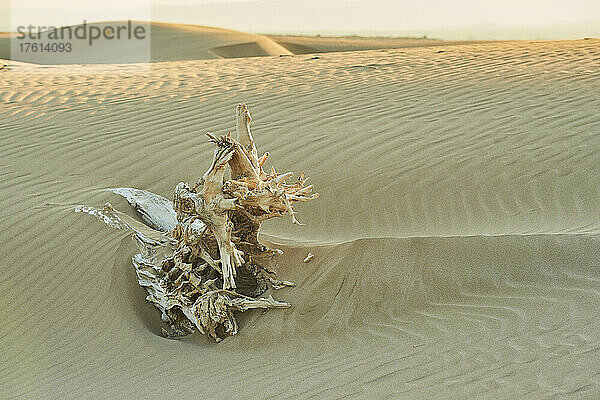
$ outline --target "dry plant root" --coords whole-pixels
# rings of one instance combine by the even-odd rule
[[[130,188],[109,189],[128,200],[142,216],[147,226],[116,211],[108,203],[102,210],[80,205],[75,211],[89,213],[113,227],[133,232],[140,252],[132,257],[139,284],[148,291],[147,299],[162,311],[162,319],[167,325],[162,332],[168,337],[180,337],[198,331],[218,341],[229,335],[236,335],[238,328],[234,313],[257,308],[288,308],[290,304],[274,300],[271,296],[259,297],[269,288],[276,289],[295,285],[291,282],[275,279],[266,267],[266,262],[281,251],[269,249],[258,241],[258,235],[261,223],[266,220],[290,214],[293,223],[298,223],[293,210],[294,203],[308,201],[319,196],[311,193],[313,186],[307,186],[303,172],[295,181],[291,181],[293,173],[277,173],[273,167],[268,173],[262,169],[269,153],[259,157],[250,128],[251,117],[246,104],[237,104],[236,109],[236,139],[230,133],[219,137],[207,132],[208,139],[216,146],[211,165],[194,186],[181,182],[175,188],[172,202],[162,197],[146,191]],[[225,179],[227,169],[232,177]]]

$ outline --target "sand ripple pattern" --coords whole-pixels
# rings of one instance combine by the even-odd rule
[[[37,67],[18,64],[19,73],[0,71],[0,239],[3,261],[0,271],[0,354],[0,399],[81,399],[193,397],[226,398],[600,398],[600,180],[600,40],[577,41],[496,43],[327,54],[316,60],[306,56],[157,63],[146,74],[132,74],[134,67],[123,65]],[[135,247],[129,238],[72,211],[77,204],[101,205],[109,199],[117,208],[128,210],[124,201],[103,191],[106,187],[137,186],[169,197],[177,180],[194,180],[207,168],[212,152],[203,132],[223,133],[232,128],[233,104],[242,100],[252,104],[258,148],[270,152],[279,169],[308,170],[322,198],[297,210],[304,227],[294,227],[286,222],[267,225],[264,236],[286,251],[273,268],[299,285],[278,295],[295,305],[288,312],[251,313],[242,318],[241,334],[217,346],[197,337],[180,342],[158,337],[158,312],[145,301],[128,260]],[[312,263],[301,263],[309,250],[317,255]]]

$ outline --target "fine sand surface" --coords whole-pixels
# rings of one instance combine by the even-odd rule
[[[0,271],[0,399],[356,398],[423,399],[441,398],[600,399],[600,98],[600,40],[548,42],[513,42],[323,54],[319,59],[303,56],[154,63],[148,73],[134,74],[136,65],[44,66],[11,63],[11,69],[0,71],[0,206],[2,267]],[[293,303],[291,309],[246,313],[240,317],[240,334],[217,344],[197,335],[178,341],[160,337],[159,312],[145,300],[129,260],[137,248],[130,237],[73,210],[79,204],[102,206],[106,201],[134,216],[127,202],[103,189],[126,186],[140,187],[168,197],[179,180],[194,182],[209,166],[213,150],[204,132],[223,134],[234,128],[234,104],[243,101],[251,106],[258,152],[269,151],[277,170],[307,171],[321,198],[297,207],[300,228],[287,219],[265,223],[262,237],[285,251],[271,267],[299,286],[278,291],[275,298]],[[301,263],[309,251],[316,255],[312,263]]]

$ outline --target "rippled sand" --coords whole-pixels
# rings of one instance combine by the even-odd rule
[[[302,56],[154,63],[149,73],[135,74],[133,65],[73,66],[36,66],[16,63],[0,73],[0,205],[2,265],[0,272],[0,399],[217,398],[600,398],[600,113],[600,40],[494,43],[324,54],[318,59]],[[100,206],[107,201],[134,216],[125,201],[103,190],[110,187],[133,186],[169,196],[178,181],[195,181],[209,166],[213,151],[203,132],[223,134],[234,128],[233,105],[244,100],[251,106],[258,151],[269,151],[278,170],[306,170],[321,199],[296,207],[302,228],[285,220],[264,224],[264,239],[285,250],[273,265],[279,277],[297,282],[298,287],[279,291],[276,296],[293,304],[292,309],[243,314],[239,334],[217,345],[197,335],[178,342],[160,337],[159,312],[146,302],[129,260],[136,246],[128,236],[72,211],[77,204]],[[301,262],[309,251],[316,255],[311,264]]]

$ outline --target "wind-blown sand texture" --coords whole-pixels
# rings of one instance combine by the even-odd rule
[[[576,41],[499,43],[326,54],[315,60],[308,56],[170,62],[154,64],[148,74],[131,74],[132,65],[38,66],[12,63],[11,70],[0,71],[0,182],[1,255],[0,399],[218,398],[596,398],[600,397],[600,204],[599,200],[600,134],[600,40]],[[284,250],[273,268],[299,286],[277,294],[293,305],[288,311],[244,313],[239,319],[241,333],[218,344],[196,335],[177,342],[160,337],[159,312],[145,300],[129,259],[136,249],[130,237],[73,211],[78,204],[101,206],[107,201],[135,216],[125,201],[105,188],[132,186],[170,197],[177,181],[195,181],[209,165],[213,149],[203,135],[208,130],[221,135],[234,128],[231,105],[243,101],[252,106],[257,147],[269,152],[281,170],[307,170],[322,197],[297,211],[303,228],[280,221],[263,224],[264,239]],[[316,254],[310,263],[301,262],[309,252]]]

